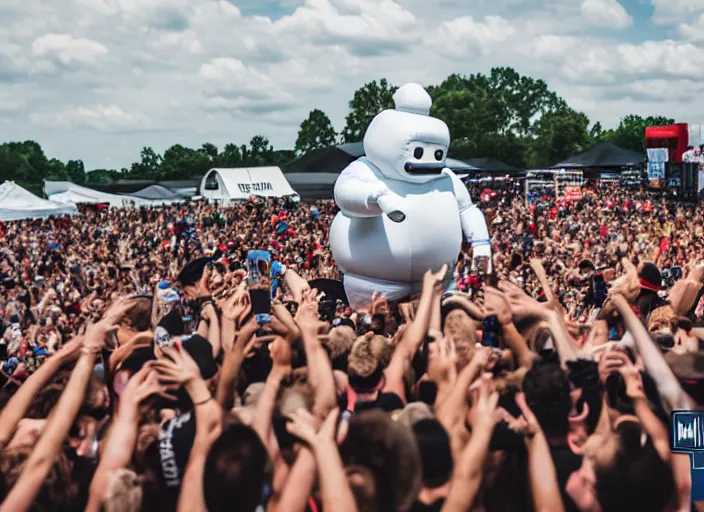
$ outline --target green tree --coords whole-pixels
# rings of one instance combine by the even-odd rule
[[[82,185],[85,183],[86,177],[85,169],[82,160],[69,160],[66,165],[66,172],[70,181],[77,184]]]
[[[337,135],[332,123],[327,115],[322,111],[318,109],[314,109],[310,113],[307,119],[301,123],[295,146],[296,155],[300,156],[316,149],[329,147],[335,144]]]
[[[201,146],[200,151],[207,155],[211,161],[211,162],[215,163],[217,160],[219,155],[217,146],[211,143],[205,143]]]
[[[159,179],[177,180],[182,179],[188,179],[193,177],[202,176],[208,171],[211,166],[211,162],[209,156],[204,152],[176,144],[165,151]]]
[[[245,146],[242,147],[243,160],[244,166],[250,167],[254,167],[272,165],[274,158],[274,149],[267,137],[260,135],[256,135],[250,140],[249,147]]]
[[[223,148],[223,151],[218,154],[217,166],[223,168],[234,168],[241,167],[243,159],[240,146],[230,143]]]
[[[274,150],[272,165],[281,166],[289,162],[290,162],[296,158],[296,154],[295,150]]]
[[[614,130],[607,130],[600,135],[599,141],[604,142],[609,142],[625,149],[641,152],[645,153],[645,131],[647,126],[660,126],[674,124],[674,119],[661,116],[652,116],[644,117],[637,115],[628,115],[621,119],[618,127]]]
[[[511,68],[495,68],[487,75],[480,73],[469,75],[452,74],[442,84],[428,88],[434,103],[430,114],[445,121],[449,128],[452,138],[450,155],[456,158],[493,157],[518,167],[526,166],[528,157],[527,152],[537,131],[540,118],[549,113],[567,112],[569,108],[564,100],[550,90],[544,81],[522,76]]]
[[[355,92],[353,98],[349,103],[350,112],[346,118],[346,124],[342,132],[342,141],[346,143],[357,142],[362,140],[370,123],[375,116],[382,111],[394,107],[393,96],[398,88],[390,85],[386,79],[380,79],[366,84]]]
[[[93,184],[100,185],[104,185],[113,183],[117,180],[121,178],[121,173],[115,170],[100,169],[96,169],[86,173],[86,184],[89,185]]]
[[[585,114],[569,109],[564,109],[558,112],[547,112],[538,120],[535,128],[534,137],[529,144],[527,150],[527,165],[532,168],[540,168],[549,167],[567,158],[572,155],[588,149],[592,141],[589,130],[589,120]]]
[[[49,166],[49,171],[45,179],[52,181],[66,181],[70,180],[65,164],[56,158],[53,158],[48,162]]]
[[[132,164],[130,168],[125,174],[125,178],[136,179],[159,179],[162,173],[163,158],[150,147],[144,147],[140,153],[141,160]]]

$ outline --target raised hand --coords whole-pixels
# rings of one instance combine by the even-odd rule
[[[127,400],[136,405],[152,395],[156,395],[169,400],[175,400],[175,398],[167,393],[168,388],[159,382],[159,374],[154,368],[154,363],[147,363],[134,375],[130,378],[121,395],[123,401]]]
[[[529,318],[531,317],[540,318],[544,317],[548,310],[547,307],[526,294],[520,287],[506,281],[502,281],[499,285],[499,289],[504,293],[510,306],[513,317],[520,318]]]
[[[91,351],[96,352],[103,348],[105,344],[106,337],[110,334],[116,331],[119,327],[119,323],[124,317],[137,303],[128,299],[119,299],[107,310],[102,319],[95,323],[88,324],[84,338],[84,349]]]
[[[293,412],[289,417],[289,421],[287,424],[287,429],[289,433],[297,437],[307,444],[312,446],[315,442],[318,431],[319,423],[317,419],[310,412],[303,408],[301,408]]]
[[[154,362],[154,369],[159,373],[159,379],[162,383],[184,385],[193,380],[202,378],[199,367],[183,347],[180,342],[176,342],[173,347],[164,347],[161,349],[163,353],[163,357]]]
[[[506,294],[495,288],[491,287],[486,287],[484,290],[484,316],[487,317],[496,316],[502,326],[506,326],[512,322],[512,312],[510,304]]]
[[[338,408],[334,408],[330,412],[318,430],[317,427],[318,423],[313,415],[303,408],[296,411],[289,417],[291,421],[287,425],[288,432],[297,437],[313,448],[318,443],[323,443],[336,442],[338,421],[340,412]]]
[[[609,377],[613,372],[619,371],[625,365],[627,361],[630,362],[623,351],[613,346],[608,346],[604,351],[599,360],[598,365],[598,369],[600,380],[604,385]]]
[[[297,324],[302,336],[307,339],[311,339],[317,337],[322,331],[328,327],[328,324],[319,320],[318,305],[309,303],[302,306],[297,313],[296,318],[296,324]]]
[[[237,323],[242,321],[248,315],[251,310],[251,303],[249,294],[246,287],[246,283],[242,283],[230,297],[218,301],[218,305],[222,312],[224,318]]]
[[[458,358],[455,345],[451,338],[445,338],[429,345],[428,377],[434,382],[454,382],[457,375],[456,366]]]
[[[473,429],[484,427],[493,427],[497,420],[496,410],[499,398],[499,393],[495,388],[494,383],[490,374],[484,374],[470,386],[470,392],[472,404],[467,414],[467,421]]]
[[[619,371],[623,377],[626,385],[626,395],[632,399],[641,398],[645,398],[646,396],[641,374],[637,367],[626,357],[626,361],[619,369]]]
[[[613,282],[609,290],[608,295],[610,297],[617,295],[623,295],[629,302],[633,302],[638,296],[640,292],[640,282],[637,269],[628,258],[622,258],[622,265],[625,270],[625,274]]]
[[[291,372],[291,362],[292,354],[290,345],[282,336],[276,336],[273,342],[269,343],[269,350],[273,363],[273,367],[272,371],[277,370],[283,374],[287,374]]]
[[[439,291],[442,284],[444,280],[447,275],[448,269],[448,265],[444,264],[439,271],[435,272],[429,270],[425,273],[423,283],[423,289],[432,289],[435,291]]]
[[[522,414],[517,424],[518,430],[522,432],[525,437],[529,439],[534,437],[537,434],[542,431],[539,423],[535,415],[527,404],[524,393],[516,393],[515,401],[521,411]]]

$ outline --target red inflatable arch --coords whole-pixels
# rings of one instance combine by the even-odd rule
[[[669,162],[682,162],[682,155],[686,150],[689,143],[689,131],[687,123],[677,123],[672,125],[653,127],[646,127],[646,131],[645,135],[646,141],[646,148],[667,148],[669,151]]]

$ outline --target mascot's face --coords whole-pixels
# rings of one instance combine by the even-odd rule
[[[422,87],[416,84],[407,84],[398,90],[394,97],[397,109],[385,111],[376,116],[368,128],[364,140],[365,155],[381,172],[388,179],[417,183],[423,183],[437,178],[443,171],[450,142],[449,130],[445,123],[428,115],[431,102],[429,95]]]

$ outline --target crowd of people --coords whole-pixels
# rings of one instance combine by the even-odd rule
[[[529,205],[514,186],[489,194],[475,193],[491,227],[493,258],[491,276],[474,267],[471,246],[465,246],[455,268],[428,269],[421,293],[397,304],[375,295],[363,309],[352,311],[332,286],[322,294],[315,283],[340,281],[326,238],[336,208],[332,201],[302,202],[256,199],[225,208],[199,203],[152,209],[93,209],[80,216],[0,224],[0,512],[29,510],[150,511],[487,511],[687,511],[696,509],[689,455],[672,454],[668,429],[672,410],[695,410],[704,405],[704,283],[704,207],[685,206],[612,185],[588,183],[579,201],[562,202],[547,198]],[[269,250],[275,270],[269,320],[253,313],[251,269],[245,264],[249,250]],[[454,275],[450,289],[442,287],[448,272]]]

